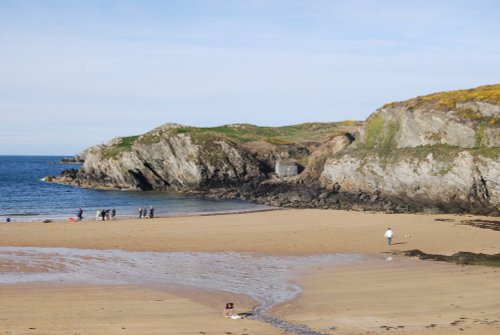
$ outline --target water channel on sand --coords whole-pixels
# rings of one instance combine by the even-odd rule
[[[288,282],[294,272],[306,269],[311,265],[334,266],[361,261],[365,257],[357,254],[340,254],[305,256],[285,256],[281,257],[256,254],[225,252],[221,253],[153,252],[134,252],[119,250],[101,250],[57,248],[12,247],[0,247],[0,284],[31,283],[74,283],[108,285],[174,285],[179,284],[194,288],[209,289],[248,295],[259,303],[250,317],[259,320],[270,323],[289,332],[313,335],[320,334],[305,326],[292,324],[280,319],[274,318],[266,313],[271,307],[295,298],[301,291],[300,286]]]

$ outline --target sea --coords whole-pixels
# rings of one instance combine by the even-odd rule
[[[43,177],[59,175],[63,170],[71,168],[79,168],[80,165],[57,164],[65,157],[61,156],[0,156],[0,221],[17,222],[55,220],[65,220],[76,217],[77,212],[81,207],[84,212],[84,220],[95,220],[96,211],[104,209],[116,209],[118,218],[133,217],[137,215],[139,207],[155,207],[155,216],[175,216],[241,212],[271,209],[272,208],[247,201],[231,200],[216,200],[200,197],[186,196],[173,193],[149,191],[111,191],[86,189],[70,186],[48,183],[43,181]]]

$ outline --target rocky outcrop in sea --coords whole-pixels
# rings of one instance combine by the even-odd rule
[[[198,128],[167,124],[140,136],[123,137],[88,149],[80,155],[86,161],[79,170],[68,170],[56,177],[50,177],[49,181],[90,188],[136,190],[161,190],[205,195],[218,198],[235,198],[248,199],[274,206],[308,208],[330,208],[395,212],[445,212],[499,215],[500,199],[500,85],[489,85],[474,89],[438,93],[401,102],[387,104],[376,111],[364,122],[316,123],[274,128],[249,125],[231,125],[209,128]],[[281,170],[284,166],[297,175],[292,176],[274,169],[279,161]]]

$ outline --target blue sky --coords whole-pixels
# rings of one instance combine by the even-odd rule
[[[439,91],[473,87],[500,82],[500,2],[483,0],[469,1],[424,1],[229,0],[127,1],[0,1],[0,154],[75,154],[92,145],[106,142],[114,137],[140,134],[167,122],[198,126],[212,126],[233,123],[247,123],[276,126],[308,122],[322,122],[365,119],[382,104]]]

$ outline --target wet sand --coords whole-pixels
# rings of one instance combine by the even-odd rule
[[[283,319],[307,325],[316,331],[327,334],[383,334],[387,333],[418,334],[500,334],[500,269],[471,266],[463,267],[455,265],[409,259],[397,256],[393,261],[384,260],[385,252],[419,249],[425,252],[450,255],[458,251],[500,253],[500,232],[461,225],[462,220],[477,219],[471,216],[388,214],[319,210],[282,210],[269,212],[192,217],[182,217],[104,222],[0,223],[0,246],[61,247],[95,249],[118,249],[134,251],[233,252],[248,252],[275,255],[303,255],[333,253],[365,253],[378,256],[381,261],[335,268],[317,268],[297,276],[294,280],[305,289],[299,298],[276,308],[274,312]],[[165,291],[154,288],[123,286],[118,287],[50,285],[0,285],[0,334],[228,334],[282,334],[281,330],[261,322],[250,320],[229,320],[221,317],[223,304],[229,299],[236,301],[237,312],[251,311],[253,303],[250,299],[235,295],[186,289]],[[395,233],[394,246],[388,247],[383,236],[387,227],[391,227]]]

